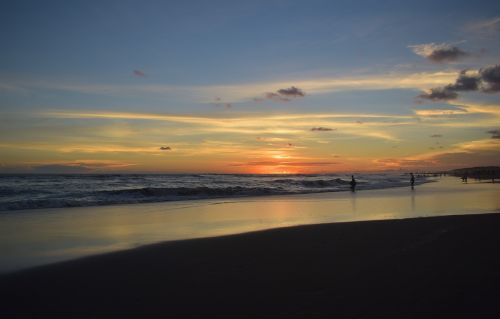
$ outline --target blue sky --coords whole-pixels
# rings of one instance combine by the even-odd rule
[[[444,127],[451,138],[442,149],[455,155],[463,145],[490,138],[486,132],[498,129],[499,93],[461,92],[454,100],[434,101],[417,98],[423,91],[453,83],[462,69],[474,72],[500,63],[500,3],[495,1],[228,1],[4,1],[0,6],[0,34],[4,44],[0,53],[0,111],[4,117],[0,148],[3,170],[29,170],[38,165],[89,165],[93,163],[124,163],[139,171],[159,170],[162,161],[170,162],[173,171],[190,171],[180,163],[193,154],[190,150],[204,148],[207,141],[219,141],[221,149],[234,142],[259,159],[258,151],[267,152],[273,149],[256,148],[254,140],[265,135],[305,147],[276,165],[277,169],[268,168],[268,172],[283,172],[293,159],[305,164],[324,160],[326,155],[315,148],[314,143],[326,143],[325,137],[304,137],[295,132],[272,131],[273,127],[252,126],[255,133],[247,142],[249,132],[221,129],[198,130],[196,136],[185,131],[187,127],[201,125],[196,119],[162,123],[177,133],[154,133],[142,128],[160,124],[158,120],[137,119],[117,113],[163,115],[200,116],[212,119],[246,119],[253,123],[277,114],[353,114],[348,123],[366,122],[366,115],[404,115],[397,127],[368,131],[361,137],[355,133],[366,129],[349,128],[343,123],[331,122],[342,136],[328,137],[328,144],[338,138],[340,151],[353,165],[323,167],[323,170],[351,170],[370,160],[376,169],[394,168],[382,166],[388,141],[420,145],[412,150],[397,153],[390,150],[391,160],[403,162],[429,151],[429,157],[437,156],[428,142],[413,136],[415,132]],[[142,139],[145,148],[154,147],[163,140],[180,153],[153,162],[136,157]],[[466,54],[451,60],[437,62],[415,51],[415,44],[431,48],[456,48]],[[435,114],[426,121],[420,109],[445,109],[450,105],[466,105],[466,119],[437,119]],[[243,160],[232,156],[218,158],[209,152],[210,171],[228,171]],[[375,135],[381,137],[370,152],[361,155],[340,141],[352,138],[362,145],[373,144]],[[304,96],[293,96],[287,100],[265,98],[266,94],[293,87],[300,89]],[[87,131],[102,127],[103,133],[92,138]],[[282,125],[304,128],[294,119]],[[82,145],[68,151],[63,145]],[[105,119],[96,116],[95,112],[108,114]],[[489,147],[495,149],[498,145],[488,139]],[[89,152],[90,145],[98,145],[97,150]],[[426,162],[428,166],[447,164]],[[122,151],[105,151],[106,147]]]

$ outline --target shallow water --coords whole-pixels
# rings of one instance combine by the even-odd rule
[[[255,196],[312,193],[321,192],[344,191],[350,188],[350,176],[338,174],[292,175],[253,175],[231,174],[138,174],[104,175],[81,174],[65,175],[26,175],[0,175],[0,212],[5,211],[47,208],[95,206],[118,204],[173,201],[216,198],[229,198]],[[358,189],[378,189],[408,185],[409,179],[408,174],[370,174],[356,175]],[[418,178],[417,183],[424,183],[426,178]]]
[[[462,184],[458,178],[447,177],[416,187],[413,191],[408,187],[361,191],[355,193],[343,192],[265,197],[253,197],[225,200],[204,200],[126,205],[29,210],[0,213],[0,271],[5,272],[95,254],[119,250],[164,241],[215,236],[281,227],[308,224],[433,216],[500,212],[500,183],[476,183]]]

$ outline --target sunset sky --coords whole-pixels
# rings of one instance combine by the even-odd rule
[[[3,1],[0,7],[0,158],[0,173],[86,173],[137,172],[160,173],[310,173],[402,170],[434,170],[500,164],[500,1],[272,1],[49,1]]]

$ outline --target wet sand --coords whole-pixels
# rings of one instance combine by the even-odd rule
[[[66,208],[5,212],[0,212],[0,273],[92,255],[122,250],[167,241],[210,237],[292,226],[326,223],[470,214],[481,214],[495,212],[500,208],[500,184],[476,183],[462,184],[458,178],[442,178],[435,182],[417,186],[413,191],[408,187],[360,191],[355,193],[347,192],[208,200],[71,208]]]
[[[500,318],[500,253],[500,214],[485,214],[409,219],[325,224],[283,228],[236,235],[162,243],[35,268],[0,277],[1,312],[4,318],[149,318],[155,317],[186,318],[412,318]]]

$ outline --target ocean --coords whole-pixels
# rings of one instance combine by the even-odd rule
[[[91,174],[40,175],[27,174],[23,175],[0,175],[0,211],[6,211],[47,208],[93,206],[201,199],[272,195],[296,194],[347,191],[350,189],[350,175],[334,174],[294,175],[252,175],[230,174]],[[356,176],[357,190],[377,189],[409,185],[409,176],[405,174],[365,174]],[[427,181],[425,177],[417,178],[417,185]]]

